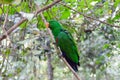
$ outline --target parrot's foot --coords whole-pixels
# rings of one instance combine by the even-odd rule
[[[56,42],[53,42],[54,45],[56,45]]]
[[[62,56],[63,58],[63,54],[62,54],[57,55],[61,58]]]

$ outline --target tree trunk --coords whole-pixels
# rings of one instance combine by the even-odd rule
[[[53,70],[51,62],[51,54],[48,53],[47,56],[48,60],[47,64],[48,66],[47,70],[48,76],[48,80],[53,80]]]

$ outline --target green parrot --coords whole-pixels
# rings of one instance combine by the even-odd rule
[[[78,70],[78,66],[80,65],[79,62],[79,58],[78,51],[76,45],[72,36],[68,31],[64,29],[60,23],[54,20],[49,21],[46,25],[47,26],[51,29],[52,33],[54,36],[57,46],[59,46],[62,53],[62,55],[73,69],[73,70],[77,72]]]

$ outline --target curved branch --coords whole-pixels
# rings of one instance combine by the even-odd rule
[[[110,24],[106,22],[102,21],[98,19],[96,19],[92,17],[86,15],[70,7],[65,4],[61,3],[60,4],[78,13],[81,15],[82,15],[87,18],[98,21],[101,23],[106,24],[110,26],[120,28],[120,26]]]
[[[60,56],[60,57],[66,65],[71,71],[73,73],[77,80],[81,80],[80,79],[78,75],[71,67],[68,63],[63,56]],[[54,37],[52,34],[51,30],[49,29],[51,28],[47,28],[48,33],[49,33],[51,38],[53,42],[55,42]],[[58,55],[62,54],[61,49],[60,51],[59,47],[56,47],[58,46],[54,44],[54,46],[56,50]],[[43,14],[42,15],[42,11],[40,14],[44,23],[46,24],[47,21],[46,20]],[[40,9],[38,5],[36,5],[38,9]]]
[[[63,56],[60,56],[63,61],[66,65],[71,71],[73,73],[77,80],[80,80],[79,76],[77,74],[71,67],[68,63]],[[61,49],[60,51],[59,47],[56,47],[58,46],[54,44],[54,46],[56,50],[58,55],[62,54]],[[53,42],[55,42],[54,38],[50,29],[48,27],[47,30],[51,37]],[[45,24],[47,22],[42,13],[41,14],[42,20],[43,20]]]

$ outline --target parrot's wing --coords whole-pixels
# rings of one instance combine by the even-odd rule
[[[76,45],[75,46],[74,40],[71,34],[67,31],[66,30],[62,30],[58,35],[56,41],[57,39],[57,43],[60,48],[62,52],[64,52],[67,57],[71,60],[76,63],[80,62],[79,61],[78,51]]]

